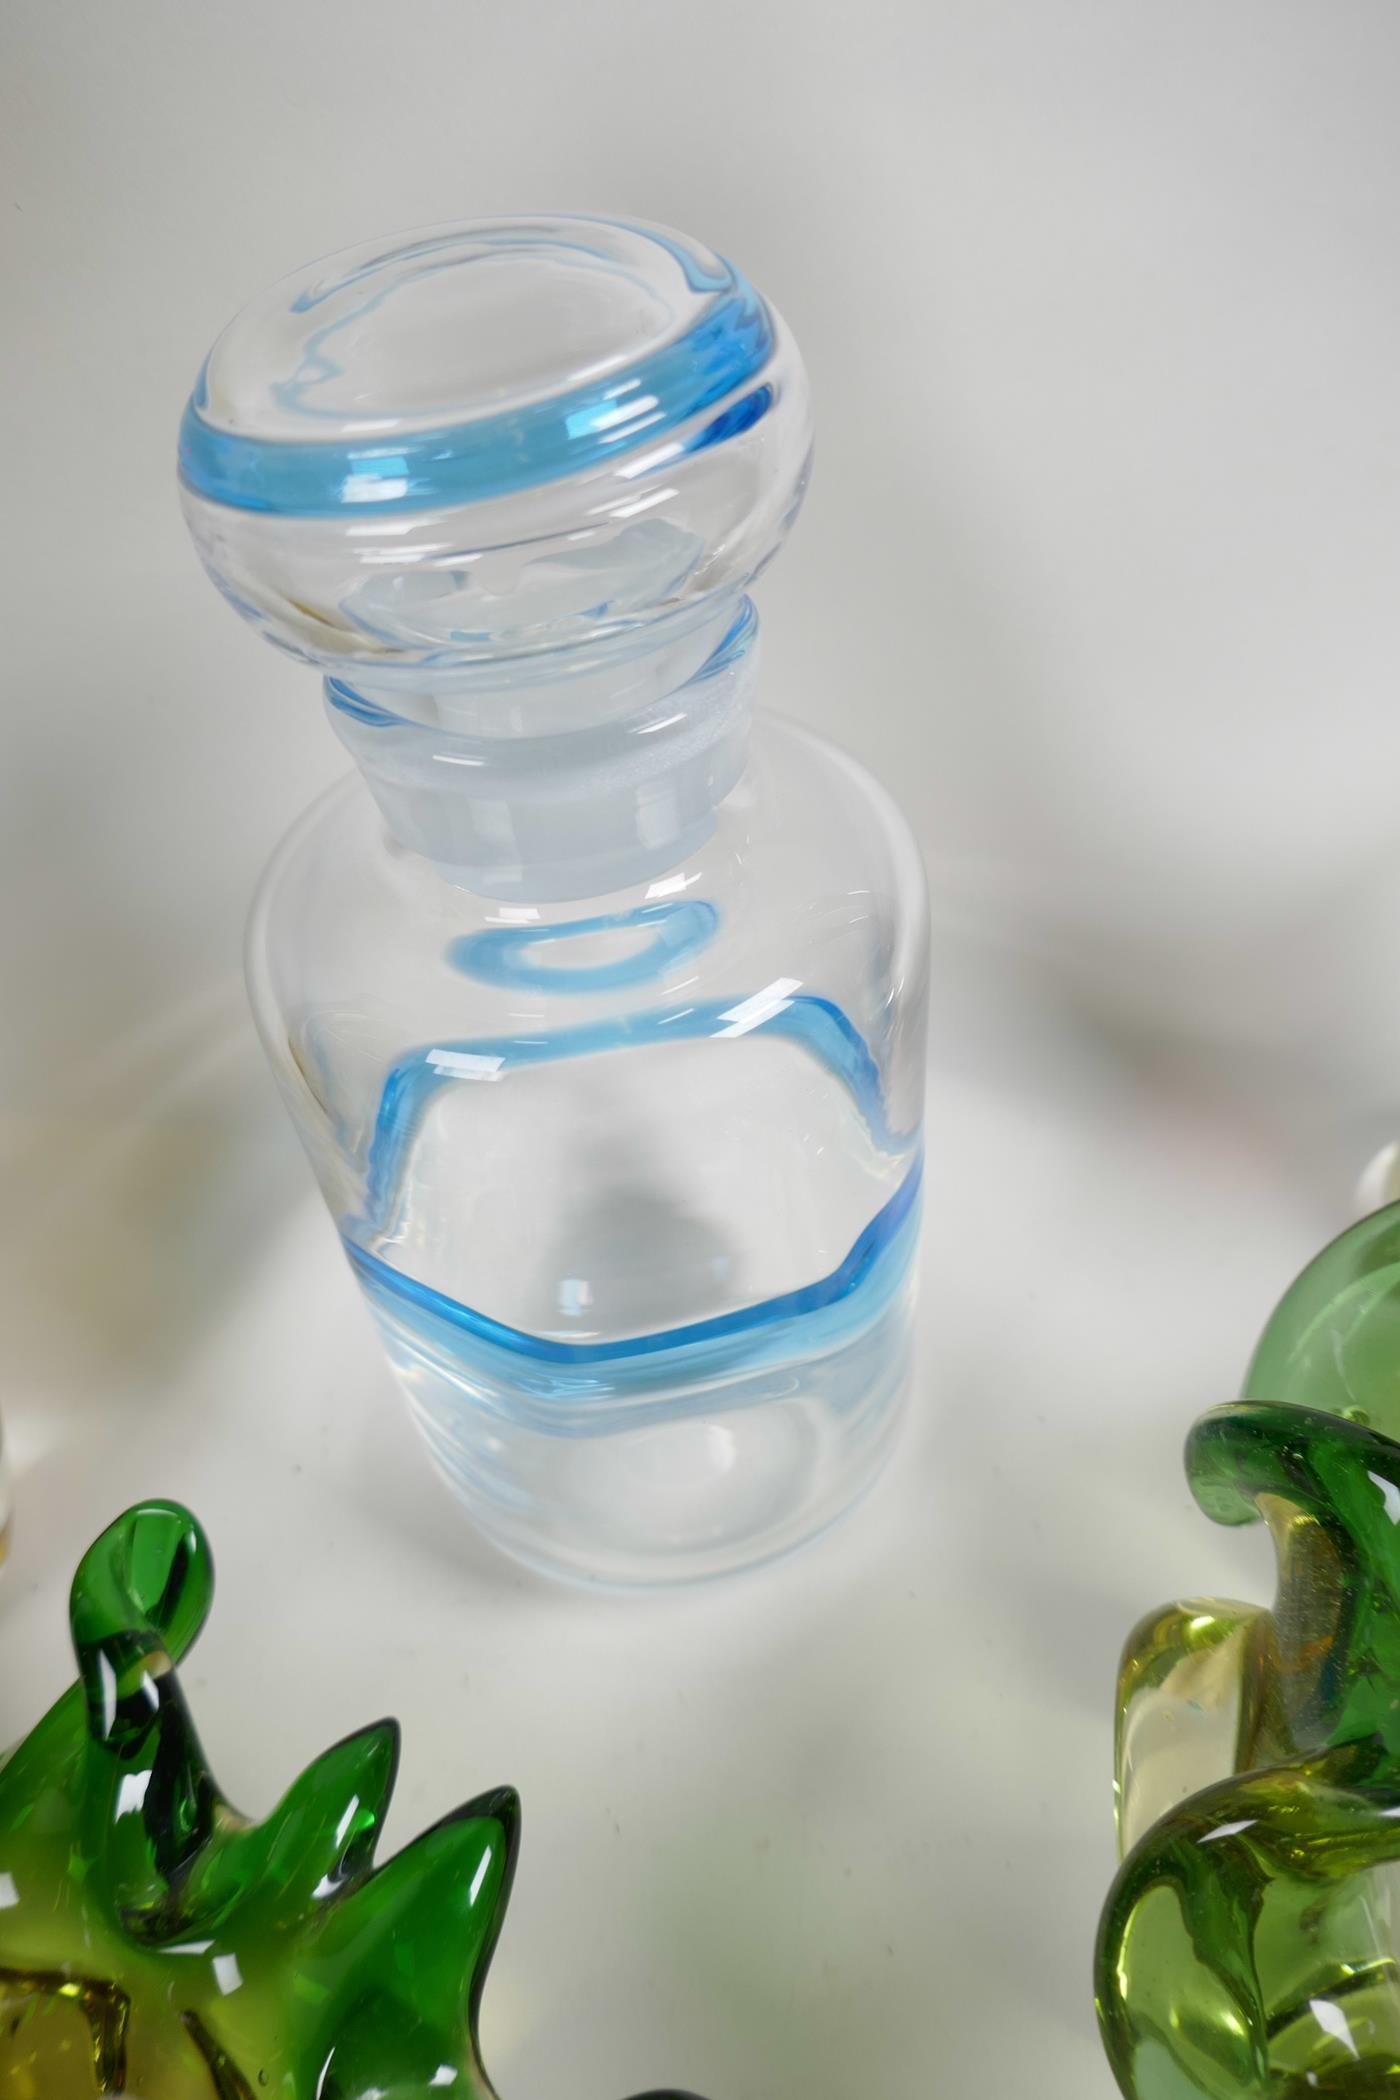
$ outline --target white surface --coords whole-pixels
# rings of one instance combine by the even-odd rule
[[[220,1601],[188,1675],[212,1759],[236,1800],[265,1808],[317,1747],[384,1710],[407,1729],[396,1836],[506,1777],[525,1793],[523,1868],[484,2012],[489,2059],[507,2100],[603,2100],[668,2080],[721,2100],[921,2100],[930,2092],[1108,2100],[1088,2003],[1092,1924],[1112,1867],[1108,1774],[1113,1661],[1137,1612],[1180,1590],[1264,1591],[1267,1549],[1195,1515],[1177,1461],[1191,1415],[1230,1392],[1272,1297],[1344,1213],[1348,1183],[1395,1126],[1400,419],[1395,410],[1400,21],[1392,5],[875,1],[857,13],[787,0],[444,4],[11,0],[1,119],[7,736],[0,785],[4,1095],[3,1397],[20,1474],[16,1556],[0,1583],[0,1739],[16,1735],[66,1679],[62,1591],[81,1546],[124,1501],[154,1490],[187,1496],[215,1538]],[[628,1603],[548,1591],[477,1549],[412,1441],[242,1013],[236,954],[247,897],[275,838],[339,763],[309,680],[238,628],[187,553],[170,482],[175,421],[204,347],[239,300],[298,261],[366,234],[461,213],[555,204],[635,212],[685,225],[733,256],[783,306],[814,371],[821,461],[805,521],[764,587],[766,697],[851,745],[904,795],[935,880],[935,993],[925,1340],[918,1409],[894,1470],[858,1519],[810,1556],[733,1589]]]

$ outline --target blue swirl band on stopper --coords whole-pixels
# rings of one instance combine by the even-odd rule
[[[497,497],[562,478],[659,441],[723,402],[722,414],[688,441],[686,451],[717,442],[751,426],[772,405],[772,388],[758,386],[736,402],[769,361],[775,343],[772,318],[762,298],[736,272],[734,286],[685,334],[621,373],[547,399],[445,427],[362,441],[260,438],[219,429],[202,414],[203,379],[185,409],[179,440],[179,474],[192,493],[228,508],[293,517],[324,518],[362,510],[377,514],[429,511]]]

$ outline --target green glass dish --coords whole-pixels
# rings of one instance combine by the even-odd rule
[[[1278,1559],[1274,1608],[1209,1600],[1173,1604],[1147,1617],[1128,1640],[1120,1673],[1117,1754],[1118,1816],[1124,1859],[1102,1916],[1095,1969],[1104,2046],[1122,2091],[1136,2100],[1309,2100],[1320,2095],[1400,2095],[1400,1976],[1394,1950],[1400,1852],[1400,1204],[1352,1226],[1305,1269],[1272,1316],[1249,1368],[1241,1401],[1203,1416],[1187,1440],[1187,1476],[1201,1510],[1222,1524],[1268,1523]]]
[[[75,1576],[69,1613],[81,1679],[0,1764],[0,2097],[10,2100],[412,2100],[490,2100],[476,2040],[479,2000],[510,1892],[520,1823],[516,1794],[504,1788],[471,1801],[377,1869],[372,1858],[396,1777],[397,1724],[381,1721],[322,1754],[263,1823],[248,1822],[221,1795],[202,1755],[175,1669],[199,1633],[213,1597],[212,1559],[200,1525],[179,1505],[155,1501],[130,1510],[89,1549]]]

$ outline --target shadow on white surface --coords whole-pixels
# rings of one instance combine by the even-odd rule
[[[167,1378],[244,1287],[250,1269],[304,1189],[297,1150],[268,1131],[269,1082],[261,1065],[239,979],[216,982],[130,1036],[107,1043],[49,1075],[43,1114],[12,1128],[3,1163],[16,1226],[8,1252],[6,1320],[21,1378],[61,1379],[71,1396],[102,1407],[149,1404],[154,1382]]]

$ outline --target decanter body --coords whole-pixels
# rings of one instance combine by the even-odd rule
[[[588,1581],[668,1581],[733,1569],[785,1550],[831,1522],[870,1481],[889,1448],[907,1386],[921,1154],[926,925],[919,856],[891,799],[844,753],[755,706],[758,621],[745,591],[797,510],[810,449],[805,378],[783,324],[726,263],[661,230],[563,218],[452,228],[334,259],[257,303],[217,344],[186,417],[181,456],[186,507],[203,559],[235,605],[325,672],[328,717],[360,768],[304,817],[269,869],[249,929],[249,980],[263,1041],[393,1365],[435,1461],[486,1532],[521,1559]]]

